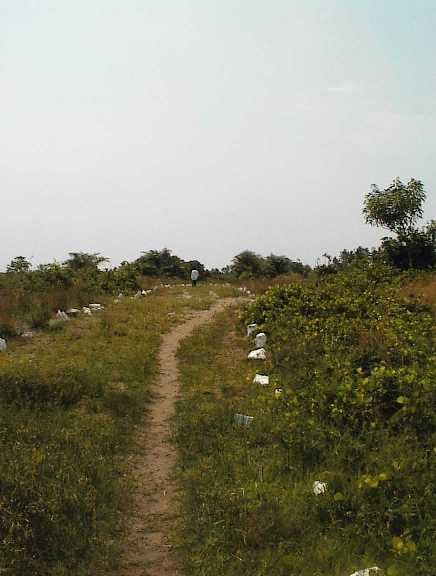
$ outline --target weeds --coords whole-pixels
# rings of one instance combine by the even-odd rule
[[[260,371],[270,375],[271,385],[265,388],[251,384],[256,368],[245,359],[249,348],[235,317],[230,311],[185,343],[180,354],[184,386],[178,413],[178,442],[181,450],[180,477],[187,494],[182,504],[186,515],[180,543],[188,574],[279,576],[294,574],[305,576],[345,575],[365,566],[380,565],[389,576],[433,576],[436,550],[435,455],[434,317],[431,308],[416,297],[404,297],[403,279],[384,269],[335,275],[315,283],[296,283],[272,289],[250,306],[244,316],[244,323],[255,321],[268,335],[267,358]],[[235,412],[254,416],[250,427],[237,426],[233,419]],[[314,481],[326,482],[326,493],[316,496],[313,492]],[[276,385],[284,390],[281,396],[274,395]]]
[[[41,332],[29,342],[11,341],[8,352],[0,357],[0,572],[16,576],[26,575],[39,576],[83,575],[94,573],[95,561],[106,564],[115,562],[120,530],[128,501],[128,473],[125,456],[134,445],[133,431],[144,415],[150,396],[150,385],[157,373],[156,357],[162,335],[186,311],[194,307],[208,307],[212,301],[208,288],[199,288],[191,299],[182,298],[182,289],[166,290],[142,300],[129,300],[110,306],[102,314],[65,323],[63,331],[53,333]]]

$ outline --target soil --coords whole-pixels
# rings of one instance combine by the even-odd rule
[[[140,429],[139,450],[132,463],[132,473],[135,480],[134,505],[134,515],[128,523],[118,574],[122,576],[177,576],[181,573],[177,565],[177,559],[171,544],[170,535],[177,517],[176,485],[173,477],[173,473],[177,459],[176,449],[171,440],[171,427],[179,391],[179,376],[176,355],[181,340],[187,337],[198,327],[208,322],[216,312],[235,301],[231,298],[217,302],[210,310],[193,312],[186,322],[176,327],[163,337],[159,355],[160,375],[153,391],[155,396],[143,427]]]

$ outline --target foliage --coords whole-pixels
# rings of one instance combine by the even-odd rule
[[[249,250],[245,250],[234,257],[228,272],[235,277],[243,280],[265,276],[268,277],[275,277],[281,275],[292,273],[298,273],[303,275],[307,275],[311,268],[304,265],[299,261],[294,262],[287,257],[271,254],[265,258]]]
[[[101,315],[67,322],[61,332],[39,334],[29,342],[11,342],[8,353],[0,355],[0,572],[13,576],[75,576],[100,573],[95,564],[105,568],[101,573],[112,573],[107,566],[116,561],[123,512],[127,511],[130,489],[126,454],[133,448],[135,427],[143,418],[150,395],[149,388],[158,371],[156,357],[162,333],[187,309],[208,307],[212,300],[208,289],[199,287],[191,299],[182,298],[181,290],[157,291],[146,299],[128,300],[107,307]],[[229,289],[216,289],[222,295]]]
[[[381,266],[373,266],[330,275],[315,282],[301,282],[274,288],[256,300],[243,315],[244,323],[258,322],[258,329],[268,333],[267,362],[259,368],[243,360],[249,350],[242,336],[236,337],[224,318],[182,346],[183,399],[179,406],[179,443],[182,452],[181,478],[187,493],[184,506],[188,516],[183,526],[181,545],[190,575],[237,575],[248,574],[283,576],[292,573],[310,576],[345,575],[365,566],[378,565],[392,576],[433,576],[436,550],[435,457],[436,420],[433,407],[436,403],[434,340],[434,310],[402,286],[411,278]],[[269,375],[272,385],[261,389],[250,384],[256,370]],[[232,421],[236,412],[254,416],[253,425],[240,429]],[[315,497],[311,487],[316,479],[327,483],[327,493]],[[274,386],[284,390],[279,397],[274,394]]]
[[[6,272],[9,273],[24,273],[30,271],[32,264],[25,257],[21,256],[16,256],[18,257],[13,258],[11,262],[7,265]]]
[[[422,182],[418,180],[412,179],[405,185],[397,177],[387,189],[380,190],[375,184],[365,198],[363,211],[366,222],[372,225],[385,227],[396,235],[395,239],[387,237],[383,239],[381,251],[388,263],[392,264],[402,269],[430,267],[436,265],[436,246],[435,223],[432,222],[421,230],[417,228],[417,223],[423,214],[423,206],[426,196]]]

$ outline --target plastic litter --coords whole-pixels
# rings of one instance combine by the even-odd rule
[[[372,576],[382,570],[379,567],[375,566],[373,567],[367,568],[354,572],[349,576]]]
[[[88,307],[83,307],[82,310],[83,314],[87,315],[88,316],[92,316],[92,312],[90,308]]]
[[[255,344],[256,348],[263,348],[265,345],[267,341],[267,337],[265,333],[261,332],[262,333],[258,333],[255,338]]]
[[[315,495],[319,495],[324,494],[327,490],[327,483],[317,480],[313,482],[313,492]]]
[[[26,338],[33,338],[34,334],[32,331],[26,331],[21,334],[21,337]]]
[[[67,310],[66,313],[68,316],[72,316],[75,317],[79,315],[81,311],[79,309],[71,308]]]
[[[68,316],[64,311],[58,310],[56,314],[56,318],[59,320],[66,321],[70,320]]]
[[[261,386],[265,386],[269,385],[269,376],[267,375],[256,374],[253,380],[253,384],[260,384]]]
[[[281,396],[283,392],[283,389],[281,388],[276,388],[274,392],[275,393],[275,397],[277,398]]]
[[[248,355],[248,359],[259,360],[266,360],[266,353],[263,347],[262,348],[251,351]]]
[[[247,426],[251,425],[253,418],[252,416],[249,416],[238,413],[237,412],[234,416],[234,420],[236,424],[239,424]]]
[[[7,343],[5,339],[1,338],[0,339],[0,352],[5,352],[7,349]]]
[[[257,328],[257,324],[253,323],[248,325],[247,326],[247,336],[249,336],[254,332],[255,332]]]
[[[104,306],[100,304],[96,303],[92,303],[91,305],[90,303],[88,307],[92,310],[90,311],[95,311],[104,310]]]

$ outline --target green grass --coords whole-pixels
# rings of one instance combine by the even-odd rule
[[[13,576],[52,576],[93,574],[96,565],[116,565],[120,533],[128,508],[129,483],[126,456],[134,447],[135,427],[141,423],[150,397],[150,386],[157,373],[156,357],[162,335],[189,310],[209,307],[215,297],[207,286],[194,290],[179,288],[159,290],[151,296],[138,300],[126,300],[93,317],[71,321],[60,331],[38,333],[31,342],[11,341],[7,353],[0,356],[0,572]],[[216,288],[219,296],[229,295],[229,288]]]
[[[225,312],[211,325],[199,331],[182,345],[180,353],[184,394],[178,406],[178,443],[180,450],[180,478],[183,488],[183,523],[179,530],[179,543],[187,574],[194,576],[243,576],[347,576],[357,569],[377,565],[389,576],[433,576],[436,557],[436,517],[435,398],[434,311],[416,297],[404,297],[401,278],[392,278],[387,270],[343,274],[315,283],[296,283],[269,291],[248,308],[243,322],[256,321],[268,334],[268,360],[259,366],[245,360],[252,343],[243,335],[242,326],[234,312]],[[265,389],[251,384],[256,371],[271,375],[271,385]],[[237,427],[232,418],[236,412],[254,416],[251,427]],[[313,494],[314,480],[327,482],[327,492],[317,497]],[[283,394],[276,399],[274,387],[283,387]]]

